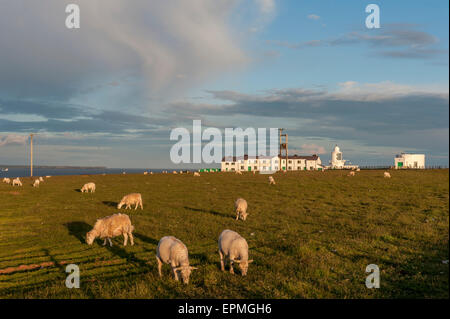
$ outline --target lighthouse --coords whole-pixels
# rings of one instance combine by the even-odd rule
[[[332,152],[331,153],[331,162],[330,162],[332,170],[333,169],[340,169],[344,168],[346,160],[343,160],[342,153],[339,148],[336,144]]]

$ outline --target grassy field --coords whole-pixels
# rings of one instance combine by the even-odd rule
[[[449,170],[427,170],[423,171],[392,171],[392,179],[383,179],[383,171],[362,171],[352,178],[342,171],[279,173],[274,175],[277,185],[269,187],[267,175],[211,173],[196,177],[191,174],[65,176],[49,178],[37,189],[31,187],[31,179],[23,178],[23,188],[0,183],[0,298],[449,298],[449,266],[442,261],[449,259]],[[129,215],[135,228],[135,246],[122,247],[122,237],[113,239],[114,247],[104,247],[99,239],[91,246],[85,245],[85,233],[90,230],[97,219],[118,212],[115,206],[122,196],[133,191],[143,193],[144,210],[120,210]],[[163,280],[158,277],[155,252],[159,238],[170,234],[182,240],[188,247],[192,265],[199,267],[191,276],[191,281],[188,286],[174,281],[168,265],[163,266]],[[228,228],[236,231],[248,240],[251,263],[247,278],[221,271],[216,241],[221,231]],[[68,262],[81,267],[81,289],[65,288],[65,266]],[[365,288],[366,267],[369,263],[379,265],[381,277],[379,290]],[[234,202],[237,197],[245,198],[249,205],[247,221],[235,221]],[[85,182],[96,182],[97,189],[95,194],[80,193],[79,189]]]

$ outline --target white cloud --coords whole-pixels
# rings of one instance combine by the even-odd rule
[[[321,17],[315,14],[311,14],[307,16],[308,19],[315,20],[319,20],[320,18]]]
[[[7,135],[2,137],[1,135],[0,138],[0,147],[10,145],[25,145],[29,137],[26,135],[9,134]]]
[[[276,7],[275,0],[255,0],[258,5],[261,12],[265,14],[269,14],[274,12]]]

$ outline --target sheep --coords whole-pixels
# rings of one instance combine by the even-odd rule
[[[238,198],[235,202],[235,208],[236,216],[236,220],[241,219],[245,221],[248,215],[247,211],[248,205],[246,200],[242,198]]]
[[[131,245],[134,245],[134,239],[132,233],[134,231],[134,227],[131,223],[129,216],[125,214],[118,213],[111,216],[108,216],[97,220],[92,230],[86,234],[86,243],[91,246],[96,237],[104,238],[104,247],[108,239],[110,246],[112,246],[111,238],[118,236],[123,235],[124,239],[123,245],[126,246],[127,245],[128,237],[130,238]]]
[[[94,193],[96,188],[96,187],[95,183],[89,182],[91,183],[88,183],[84,184],[82,188],[81,187],[81,191],[82,193],[86,192],[89,192]]]
[[[219,237],[218,243],[219,249],[219,253],[221,264],[221,270],[225,272],[224,258],[228,259],[230,264],[230,273],[234,275],[233,263],[237,263],[241,271],[241,276],[246,276],[247,274],[249,264],[253,262],[253,260],[248,260],[248,245],[245,239],[236,232],[227,229],[222,232]]]
[[[200,176],[199,172],[194,172],[193,176],[198,176],[196,177]]]
[[[153,175],[153,172],[151,170],[150,175]]]
[[[126,205],[125,209],[131,209],[131,205],[135,204],[135,211],[139,205],[140,206],[142,210],[143,208],[142,197],[140,193],[130,193],[132,194],[125,195],[121,200],[117,206],[118,209],[122,209],[120,208],[124,205]]]
[[[384,172],[384,178],[391,178],[391,176],[389,172]]]
[[[359,172],[360,170],[360,168],[357,168],[356,171]]]
[[[355,172],[354,171],[350,171],[348,175],[349,176],[355,176]]]
[[[178,174],[177,171],[173,171],[173,174]]]
[[[22,186],[22,182],[20,180],[18,176],[16,179],[13,179],[12,184],[12,186],[17,186],[15,185],[19,186]]]
[[[238,175],[242,175],[242,172],[240,171],[236,171],[237,176]]]
[[[12,183],[11,182],[10,178],[3,178],[3,182],[8,184]]]
[[[51,178],[51,176],[49,175],[47,175],[46,178]]]
[[[178,239],[172,236],[166,236],[161,238],[158,244],[156,258],[157,260],[159,276],[162,277],[162,273],[161,269],[163,263],[170,264],[174,275],[175,280],[178,281],[178,272],[180,272],[182,280],[184,284],[188,284],[191,272],[197,268],[189,265],[188,250],[184,243]]]
[[[40,183],[39,179],[36,179],[33,184],[33,185],[31,186],[36,187],[38,188]]]
[[[273,185],[271,184],[276,185],[276,183],[273,177],[271,176],[269,176],[269,185]]]
[[[149,173],[146,171],[142,174],[147,175]]]
[[[181,170],[178,172],[181,174],[183,174],[183,171]]]
[[[45,182],[44,181],[43,177],[39,177],[39,181],[41,182]]]
[[[127,173],[125,171],[121,173],[124,175]]]

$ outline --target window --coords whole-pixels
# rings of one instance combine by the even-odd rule
[[[292,162],[292,160],[289,160],[288,163],[291,164]]]
[[[257,166],[254,166],[254,170],[257,170]]]
[[[241,166],[242,171],[244,168],[244,166]]]

